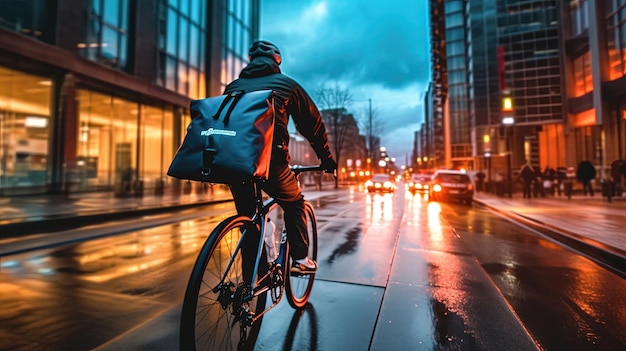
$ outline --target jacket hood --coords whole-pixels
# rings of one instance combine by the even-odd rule
[[[253,59],[240,73],[240,78],[251,78],[264,76],[281,72],[279,67],[277,63],[271,58],[262,56],[258,56]]]

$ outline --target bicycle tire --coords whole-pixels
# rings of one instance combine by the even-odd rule
[[[241,324],[236,322],[233,310],[238,304],[231,302],[225,307],[217,300],[219,293],[213,291],[224,275],[229,261],[232,256],[241,236],[242,230],[257,230],[255,225],[247,216],[232,216],[223,221],[213,230],[200,251],[192,270],[186,290],[181,314],[180,331],[180,350],[251,350],[254,346],[260,327],[261,318],[245,329],[243,339],[241,335]],[[233,283],[231,287],[237,288],[243,280],[241,249],[226,276],[227,282]],[[249,304],[249,308],[256,316],[265,309],[267,294],[266,292],[252,299]],[[268,271],[262,256],[261,263],[258,270],[257,279],[263,276]],[[237,296],[236,292],[228,296]]]
[[[295,309],[301,309],[305,308],[309,299],[313,286],[315,274],[292,274],[288,270],[285,289],[287,295],[287,299],[291,307]],[[305,202],[305,211],[307,222],[307,228],[308,236],[307,240],[308,244],[308,255],[312,260],[317,260],[317,229],[315,213],[313,207],[309,202]],[[291,256],[288,263],[288,267],[291,267],[292,261]]]

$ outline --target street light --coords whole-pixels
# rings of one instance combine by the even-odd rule
[[[506,148],[507,166],[508,193],[509,198],[512,198],[512,181],[511,160],[510,133],[510,129],[514,124],[514,117],[510,116],[505,116],[502,120],[502,124],[504,125],[506,134],[505,137]]]

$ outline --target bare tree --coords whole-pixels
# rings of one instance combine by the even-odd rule
[[[331,88],[324,84],[320,85],[315,93],[318,100],[318,106],[322,109],[322,113],[329,137],[332,151],[338,165],[342,158],[342,153],[348,132],[350,128],[351,124],[354,120],[352,116],[347,114],[347,108],[352,104],[352,97],[350,91],[341,87],[340,83],[335,83]],[[339,187],[337,178],[335,181],[335,188]]]
[[[378,135],[379,136],[383,133],[384,129],[385,122],[379,118],[379,114],[377,109],[371,107],[371,100],[370,105],[362,108],[362,109],[358,114],[359,126],[366,134],[367,145],[368,151],[368,156],[374,161],[375,150],[373,150],[373,137]]]

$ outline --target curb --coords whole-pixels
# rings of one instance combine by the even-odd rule
[[[562,229],[529,217],[510,211],[503,210],[476,199],[473,200],[480,205],[500,214],[510,220],[516,222],[520,222],[568,248],[577,251],[597,263],[609,269],[624,278],[626,278],[626,252],[599,242]]]
[[[86,225],[100,223],[106,221],[117,219],[124,219],[145,216],[143,215],[158,214],[173,211],[180,210],[233,201],[233,199],[216,199],[183,204],[177,203],[162,205],[139,206],[133,207],[119,208],[107,211],[101,211],[95,210],[83,213],[69,213],[39,217],[24,218],[17,221],[8,223],[1,225],[0,239],[4,239],[39,233],[45,227],[45,231],[51,233],[81,227]]]

